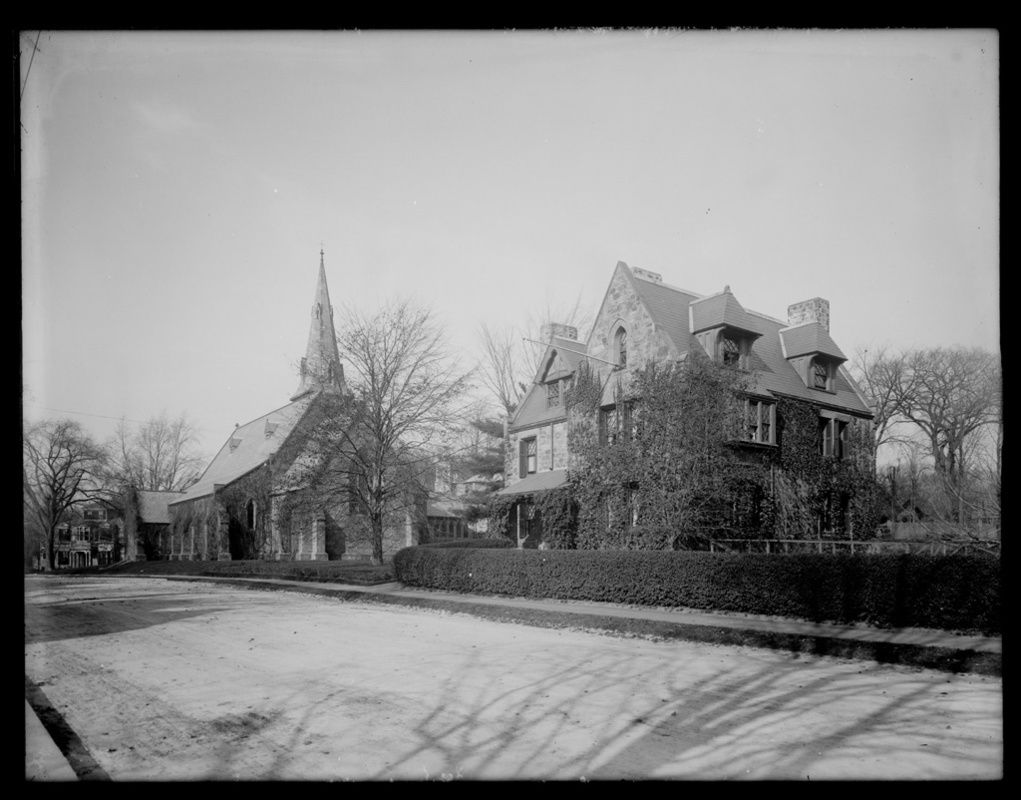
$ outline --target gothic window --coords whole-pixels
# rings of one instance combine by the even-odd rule
[[[616,360],[616,364],[619,368],[623,368],[627,367],[627,331],[622,327],[617,330],[614,341],[614,352]]]
[[[248,500],[246,507],[246,523],[249,530],[254,530],[256,526],[256,510],[253,498]]]

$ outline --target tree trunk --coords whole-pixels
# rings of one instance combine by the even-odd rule
[[[382,565],[383,561],[383,519],[381,514],[372,514],[370,518],[371,527],[372,563],[376,565]]]

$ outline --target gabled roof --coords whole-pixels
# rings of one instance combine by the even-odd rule
[[[541,382],[548,378],[561,377],[573,374],[584,357],[586,345],[575,340],[553,336],[540,363],[539,370],[536,376],[536,382]],[[554,368],[559,365],[561,369],[555,375],[549,372],[547,368]],[[555,358],[558,363],[550,364],[551,358]]]
[[[860,391],[855,386],[846,370],[837,370],[832,393],[807,387],[788,358],[794,358],[789,349],[803,349],[806,344],[833,358],[847,360],[827,332],[816,322],[790,327],[783,321],[743,307],[727,292],[707,297],[635,275],[624,262],[618,262],[616,270],[622,271],[658,331],[664,335],[677,353],[670,356],[682,361],[690,353],[705,353],[690,325],[697,314],[698,326],[712,319],[754,335],[748,365],[753,375],[752,393],[765,397],[783,395],[802,399],[857,414],[871,416],[872,412]],[[544,394],[534,385],[511,419],[510,428],[519,429],[558,420],[566,416],[563,408],[546,409]],[[608,380],[602,402],[612,402],[614,380]],[[588,349],[575,345],[574,350]]]
[[[197,482],[168,504],[172,505],[212,494],[216,485],[228,484],[266,463],[282,446],[319,394],[307,395],[235,429]]]
[[[823,354],[844,361],[848,360],[820,323],[812,321],[791,327],[783,328],[779,332],[784,353],[787,359],[812,354]]]
[[[566,414],[566,410],[562,403],[559,407],[547,408],[545,391],[542,387],[542,383],[547,377],[547,367],[555,351],[561,364],[567,371],[554,377],[566,377],[574,373],[585,356],[586,344],[574,340],[553,336],[544,354],[532,385],[510,418],[509,425],[514,426],[519,417],[527,418],[530,422],[547,422],[564,418]]]
[[[140,521],[146,523],[166,524],[170,523],[168,504],[183,496],[184,492],[138,490],[137,494],[139,506],[138,510]]]
[[[665,284],[635,277],[627,265],[620,261],[618,268],[622,266],[637,294],[657,329],[666,335],[679,354],[685,353],[698,344],[689,327],[689,304],[701,298],[700,295]]]

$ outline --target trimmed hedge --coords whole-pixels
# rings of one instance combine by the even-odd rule
[[[195,575],[213,577],[253,577],[276,578],[288,580],[314,581],[370,585],[394,581],[391,565],[374,565],[368,562],[346,561],[279,561],[257,560],[207,561],[183,561],[137,561],[114,566],[103,571],[116,574],[174,575]]]
[[[721,553],[686,551],[566,551],[449,549],[414,547],[398,551],[393,560],[395,578],[407,585],[460,592],[662,606],[769,615],[848,624],[862,622],[881,627],[921,627],[1001,634],[1001,599],[1000,560],[981,556],[796,554],[782,555]]]
[[[511,548],[515,546],[510,539],[503,537],[490,538],[468,539],[450,539],[440,540],[420,545],[420,547],[435,548],[466,548],[489,549],[502,549]]]

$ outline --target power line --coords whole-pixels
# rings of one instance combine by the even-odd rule
[[[77,415],[105,419],[116,421],[123,421],[135,424],[148,424],[148,421],[136,420],[124,417],[115,417],[82,412],[44,407],[32,404],[27,404],[33,408],[48,411],[55,413]],[[208,433],[214,433],[210,428],[200,427],[197,429]]]

